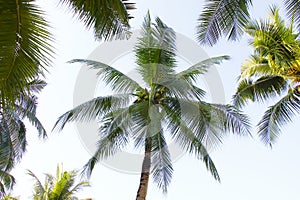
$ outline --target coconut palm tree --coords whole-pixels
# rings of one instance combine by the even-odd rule
[[[34,192],[33,197],[34,200],[74,200],[79,199],[73,195],[84,187],[89,186],[89,183],[84,181],[77,183],[76,182],[77,172],[73,170],[73,171],[66,172],[68,171],[63,171],[63,167],[61,166],[57,166],[56,176],[55,177],[50,174],[46,174],[44,185],[42,183],[34,173],[28,170],[28,174],[34,178],[35,180]]]
[[[250,19],[249,7],[252,6],[252,0],[206,0],[203,10],[200,15],[198,19],[197,34],[198,41],[203,44],[214,45],[220,38],[224,36],[231,40],[235,40],[239,38],[245,31],[245,27],[246,27]],[[296,24],[299,29],[300,27],[300,0],[285,0],[284,3],[286,10],[286,14],[290,19],[294,19]]]
[[[83,63],[94,69],[99,70],[98,75],[105,83],[109,85],[116,94],[109,96],[100,96],[78,106],[62,115],[55,124],[54,128],[61,131],[66,123],[74,121],[88,121],[96,119],[100,121],[100,137],[97,143],[98,147],[94,155],[85,166],[83,173],[89,176],[97,162],[115,154],[125,148],[129,140],[133,140],[136,147],[143,148],[144,153],[139,187],[136,200],[146,199],[149,177],[151,173],[159,188],[166,192],[172,177],[173,169],[166,138],[166,132],[181,146],[184,151],[195,154],[199,159],[203,160],[207,168],[216,180],[221,180],[209,153],[209,149],[219,144],[226,132],[230,131],[240,134],[247,134],[249,125],[247,118],[230,105],[225,105],[203,102],[204,91],[195,84],[197,77],[205,72],[211,65],[220,64],[223,60],[227,60],[229,56],[214,57],[200,62],[181,72],[176,72],[176,33],[158,18],[152,23],[149,12],[144,21],[140,37],[135,48],[137,70],[146,85],[145,87],[116,69],[103,63],[90,60],[72,60],[71,63]]]
[[[270,19],[265,21],[252,21],[248,26],[246,31],[252,38],[251,44],[254,49],[254,53],[242,66],[240,81],[236,93],[233,98],[235,104],[240,107],[246,104],[248,100],[257,101],[264,101],[270,98],[280,97],[281,99],[267,109],[262,118],[258,124],[258,132],[262,140],[267,144],[272,145],[280,132],[280,127],[291,120],[293,115],[298,114],[300,110],[300,42],[297,35],[293,31],[293,22],[290,26],[286,26],[284,21],[280,18],[277,7],[272,7],[271,12]]]
[[[26,119],[37,129],[38,133],[41,138],[46,138],[47,136],[46,132],[41,123],[36,116],[37,101],[37,97],[32,93],[37,93],[41,91],[44,87],[46,85],[44,81],[39,80],[35,80],[30,82],[28,86],[28,92],[19,95],[20,97],[18,101],[13,105],[14,109],[6,109],[2,107],[0,109],[0,134],[1,132],[0,141],[0,196],[4,194],[6,189],[11,189],[15,181],[14,181],[13,177],[9,174],[10,170],[14,167],[15,163],[19,161],[26,150],[27,143],[26,136],[27,133],[25,125],[23,121]]]

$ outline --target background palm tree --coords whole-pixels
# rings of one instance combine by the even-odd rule
[[[36,182],[35,182],[33,198],[35,200],[74,200],[79,199],[73,195],[84,187],[89,186],[89,183],[84,181],[77,183],[76,184],[77,172],[75,171],[63,171],[63,166],[57,166],[56,176],[55,177],[50,174],[46,174],[44,185],[42,183],[34,173],[28,170],[28,174],[34,178]]]
[[[242,67],[239,85],[233,99],[235,104],[240,107],[246,104],[248,100],[257,101],[264,101],[270,98],[281,97],[279,101],[268,108],[258,125],[258,132],[264,142],[271,146],[280,132],[280,127],[287,122],[291,121],[293,115],[298,114],[300,110],[300,42],[298,35],[293,32],[293,22],[290,26],[286,26],[284,22],[278,14],[279,10],[274,7],[271,10],[270,20],[262,21],[253,21],[247,26],[247,33],[253,38],[251,44],[254,49],[254,54],[244,63]]]
[[[15,181],[13,177],[9,173],[16,163],[21,159],[23,155],[26,150],[27,143],[26,136],[27,133],[25,125],[23,121],[26,119],[37,129],[38,133],[41,138],[46,138],[47,136],[46,132],[44,128],[41,123],[36,116],[37,101],[37,97],[32,94],[40,92],[46,84],[43,80],[34,80],[28,84],[28,90],[31,91],[19,95],[20,98],[13,104],[14,109],[8,109],[0,108],[0,134],[1,132],[0,141],[0,172],[0,196],[4,194],[6,189],[11,189]]]
[[[117,93],[110,96],[100,96],[78,106],[62,115],[53,127],[61,131],[67,122],[78,121],[88,121],[97,119],[101,122],[100,137],[97,150],[94,155],[85,166],[84,173],[89,176],[97,162],[115,154],[125,148],[129,141],[133,139],[136,147],[144,148],[144,159],[142,165],[140,183],[136,200],[146,199],[149,177],[151,173],[159,188],[166,192],[172,177],[173,169],[165,133],[170,133],[171,137],[181,146],[183,150],[194,154],[205,163],[207,168],[212,174],[216,180],[221,180],[207,149],[220,144],[222,137],[228,130],[240,134],[247,134],[249,126],[247,117],[238,112],[234,107],[228,105],[212,104],[203,101],[204,91],[195,85],[198,76],[206,72],[209,66],[220,63],[229,57],[223,56],[208,59],[196,64],[185,70],[178,73],[175,71],[176,65],[176,36],[174,31],[163,23],[159,18],[155,18],[155,23],[151,21],[149,12],[144,21],[141,34],[135,49],[137,69],[146,85],[146,87],[141,86],[134,80],[114,68],[103,63],[89,60],[74,60],[70,63],[78,62],[85,64],[99,71],[97,75]]]
[[[40,91],[45,84],[43,81],[36,81],[36,77],[44,76],[44,73],[51,64],[54,53],[52,45],[53,39],[49,29],[49,23],[45,20],[43,10],[37,5],[35,0],[25,0],[5,1],[1,0],[0,5],[0,25],[1,29],[0,38],[0,94],[1,98],[0,103],[0,170],[4,171],[0,175],[0,181],[4,183],[0,186],[0,193],[4,193],[4,186],[12,187],[14,180],[10,179],[6,179],[8,173],[12,168],[16,161],[20,160],[26,148],[26,129],[22,119],[27,118],[37,128],[40,136],[45,138],[46,132],[39,120],[35,117],[37,101],[34,92]],[[133,4],[120,0],[105,1],[101,0],[60,0],[62,4],[67,5],[77,18],[83,22],[87,28],[93,27],[95,33],[95,37],[99,39],[123,38],[129,33],[129,24],[128,20],[132,17],[126,12],[134,8]]]
[[[235,40],[239,38],[244,32],[250,18],[249,7],[252,6],[252,0],[206,0],[204,7],[204,9],[201,13],[198,19],[197,33],[198,41],[203,44],[213,45],[223,36],[230,40]],[[284,3],[286,10],[286,14],[290,19],[294,19],[297,27],[300,28],[300,0],[285,0]]]

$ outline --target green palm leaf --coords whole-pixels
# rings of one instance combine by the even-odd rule
[[[33,178],[34,178],[35,182],[34,190],[35,190],[36,195],[43,195],[46,191],[46,190],[41,182],[38,178],[32,171],[28,170],[27,169],[27,174]]]
[[[104,159],[114,155],[122,149],[128,142],[129,134],[125,131],[130,127],[126,126],[124,127],[124,116],[129,118],[128,113],[128,109],[127,109],[118,110],[118,113],[109,113],[105,116],[103,120],[103,124],[100,128],[100,138],[97,142],[97,149],[93,156],[85,165],[82,170],[81,175],[85,177],[90,177],[94,167],[97,162]]]
[[[163,131],[162,127],[160,127],[158,132],[152,137],[151,136],[152,148],[151,160],[152,168],[152,172],[154,180],[158,185],[158,188],[162,189],[163,193],[167,193],[167,189],[171,181],[173,172],[172,162],[171,159],[170,154],[166,140],[165,140]]]
[[[62,130],[67,122],[76,121],[87,121],[94,120],[107,113],[113,110],[114,109],[125,106],[129,103],[130,97],[131,95],[122,94],[122,95],[109,96],[105,97],[98,97],[91,100],[80,105],[60,116],[55,124],[53,129]]]
[[[34,96],[29,96],[31,97],[21,95],[22,99],[20,104],[17,104],[15,105],[16,111],[22,119],[27,118],[32,125],[37,129],[39,137],[44,138],[44,139],[47,138],[47,134],[45,129],[40,121],[36,116],[37,102],[37,98]]]
[[[245,79],[239,83],[239,85],[236,92],[233,97],[233,104],[239,107],[241,107],[245,105],[248,100],[255,101],[261,101],[266,100],[273,97],[278,96],[284,91],[285,91],[287,87],[287,83],[282,77],[278,76],[264,76],[254,81],[250,79]]]
[[[203,44],[207,44],[212,45],[216,43],[222,36],[226,36],[229,39],[236,40],[239,36],[243,34],[245,27],[249,19],[249,14],[248,9],[252,2],[251,0],[206,0],[204,8],[198,19],[197,34],[198,41]]]
[[[129,31],[129,19],[132,18],[128,13],[128,11],[134,9],[134,3],[129,3],[124,0],[112,0],[108,1],[104,0],[60,0],[61,3],[66,5],[70,8],[70,12],[74,14],[79,20],[83,22],[88,29],[93,28],[95,37],[99,39],[103,38],[105,40],[114,38],[118,39],[122,39],[129,36],[130,32]]]
[[[210,157],[208,152],[203,142],[204,141],[203,137],[199,137],[199,134],[198,136],[193,133],[193,129],[188,127],[186,123],[186,119],[184,122],[181,114],[182,110],[183,109],[177,108],[179,107],[175,105],[172,107],[164,107],[167,113],[168,118],[167,122],[168,126],[168,129],[172,134],[176,141],[182,148],[190,153],[194,153],[197,157],[199,159],[203,160],[205,163],[207,168],[211,173],[216,180],[220,182],[220,178],[219,176],[216,168],[213,162]],[[204,131],[203,128],[202,131]],[[219,137],[218,140],[220,140]]]
[[[44,13],[36,4],[34,0],[29,0],[27,1],[21,0],[9,1],[0,5],[0,22],[1,26],[0,41],[0,63],[1,67],[0,72],[0,88],[2,100],[2,104],[14,103],[20,93],[26,92],[27,84],[31,81],[39,74],[43,74],[43,71],[50,65],[53,52],[51,45],[52,37],[48,31],[49,27],[48,24],[43,17]]]
[[[221,64],[224,60],[228,60],[231,58],[228,56],[219,56],[217,57],[212,57],[204,60],[194,65],[193,65],[187,69],[180,72],[176,74],[177,78],[183,78],[190,81],[190,80],[195,81],[198,74],[199,75],[206,73],[210,66],[211,67],[213,65],[217,65]]]
[[[187,69],[180,72],[176,74],[172,77],[168,79],[163,82],[163,85],[167,86],[168,89],[170,93],[173,93],[176,97],[181,98],[187,98],[185,99],[195,98],[199,100],[205,95],[205,91],[204,91],[193,84],[197,81],[197,77],[207,72],[208,68],[215,64],[219,64],[224,60],[228,60],[230,56],[220,56],[218,57],[214,57],[201,61],[197,64],[193,65]]]
[[[219,124],[222,131],[222,129],[225,131],[229,131],[236,134],[243,135],[250,135],[250,121],[248,117],[244,114],[233,106],[229,105],[215,104],[207,104],[210,106],[211,112],[217,113],[215,114],[217,115],[213,117],[219,119],[218,126]]]
[[[144,25],[142,28],[142,32],[135,49],[136,58],[137,58],[136,62],[138,65],[138,69],[144,80],[150,87],[153,84],[160,84],[174,72],[175,62],[176,36],[175,32],[171,28],[167,27],[159,18],[155,18],[156,24],[152,27],[151,17],[149,11],[144,20]]]
[[[90,69],[95,69],[100,71],[97,72],[97,76],[101,79],[107,84],[111,86],[111,90],[112,89],[116,92],[123,93],[127,93],[134,92],[134,91],[142,89],[142,87],[135,81],[120,71],[110,66],[100,62],[89,60],[78,59],[74,59],[74,60],[69,61],[69,63],[78,63],[76,62],[87,64],[85,65],[90,66]]]
[[[5,171],[0,170],[0,198],[3,198],[6,193],[6,191],[12,189],[14,184],[15,184],[15,180],[13,176]]]
[[[300,96],[299,89],[296,88],[289,92],[289,94],[284,97],[274,105],[270,107],[269,108],[265,113],[263,117],[259,123],[258,124],[259,134],[263,142],[272,146],[272,145],[279,134],[281,126],[291,121],[292,118],[295,114],[300,112]]]
[[[290,20],[295,22],[298,28],[300,27],[300,2],[297,0],[285,0],[284,3],[287,11],[287,15],[290,19]]]
[[[10,113],[6,112],[7,113],[2,113],[1,120],[0,128],[2,135],[1,133],[1,137],[0,150],[1,148],[0,157],[0,168],[5,171],[8,172],[12,169],[15,163],[16,162],[20,160],[26,148],[26,131],[24,123],[23,123],[19,117],[19,116],[14,113]]]
[[[248,59],[243,63],[241,67],[241,71],[240,80],[242,80],[246,78],[246,77],[250,77],[254,75],[257,76],[274,75],[279,74],[274,70],[273,70],[269,64],[268,60],[266,58],[256,55],[251,55],[249,59]]]

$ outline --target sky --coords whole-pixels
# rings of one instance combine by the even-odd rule
[[[162,193],[150,179],[147,200],[180,200],[185,199],[230,200],[297,199],[299,195],[300,165],[298,142],[300,138],[299,132],[300,124],[299,117],[295,117],[293,122],[283,127],[282,132],[276,144],[272,149],[264,145],[256,135],[256,128],[252,128],[252,137],[243,137],[229,134],[225,137],[221,146],[210,153],[218,169],[221,179],[221,183],[216,182],[206,169],[204,163],[191,155],[183,155],[174,162],[174,170],[172,182],[166,196]],[[37,130],[27,125],[28,137],[28,146],[27,151],[22,160],[12,172],[17,181],[13,194],[23,199],[31,199],[34,180],[26,174],[28,169],[32,171],[43,180],[43,173],[50,173],[55,174],[57,164],[63,163],[65,170],[81,169],[90,157],[90,150],[83,141],[82,135],[89,134],[88,128],[85,134],[78,130],[76,124],[68,124],[62,132],[51,132],[54,124],[59,116],[72,108],[80,96],[86,98],[84,91],[78,89],[81,66],[68,64],[67,61],[76,58],[89,58],[97,47],[103,48],[102,43],[94,40],[92,31],[85,30],[82,24],[72,17],[65,7],[57,6],[57,0],[49,1],[41,0],[37,1],[47,13],[47,18],[51,23],[55,40],[56,56],[47,76],[48,85],[39,96],[38,118],[42,121],[49,135],[48,139],[44,141],[37,138]],[[138,29],[141,25],[144,17],[149,9],[153,17],[158,16],[184,38],[196,45],[195,33],[196,21],[202,9],[203,1],[189,1],[185,3],[178,0],[150,1],[137,1],[137,9],[131,13],[135,18],[131,20],[132,29]],[[119,199],[126,200],[131,200],[135,198],[138,187],[140,175],[132,171],[124,170],[130,161],[125,160],[119,165],[120,169],[116,170],[99,163],[95,168],[90,181],[92,186],[84,189],[77,194],[81,198],[87,198],[111,200]],[[220,76],[216,76],[217,88],[207,84],[208,94],[225,93],[224,103],[229,103],[237,85],[237,77],[240,71],[240,64],[251,54],[251,48],[248,44],[248,39],[245,35],[239,42],[220,41],[215,47],[198,47],[210,56],[225,55],[230,55],[232,59],[215,68]],[[258,122],[266,108],[275,101],[270,101],[263,104],[251,103],[243,110],[250,115],[253,126]],[[252,11],[253,16],[264,18],[268,12],[268,5],[275,3],[279,5],[280,1],[261,1],[255,0]],[[128,52],[107,63],[119,68],[124,64],[130,65],[132,54]],[[110,91],[103,88],[99,82],[95,90],[95,95],[106,95]],[[186,60],[179,63],[188,65],[193,64],[189,56]],[[90,84],[89,80],[84,80],[80,86],[84,88]],[[208,96],[208,101],[216,99]],[[188,55],[185,51],[181,56]],[[133,162],[139,164],[139,159]],[[101,56],[96,59],[102,60]],[[127,72],[132,69],[126,68]]]

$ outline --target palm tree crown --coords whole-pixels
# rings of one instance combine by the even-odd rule
[[[234,96],[234,103],[238,106],[243,106],[248,100],[257,101],[262,101],[267,99],[285,94],[278,102],[268,108],[260,122],[258,124],[259,134],[265,143],[272,145],[280,131],[280,127],[285,123],[291,121],[291,117],[300,111],[300,41],[297,34],[293,33],[293,23],[289,26],[285,25],[284,21],[280,18],[278,9],[274,7],[271,11],[270,19],[266,21],[252,21],[247,28],[247,33],[253,38],[251,44],[254,48],[254,54],[243,64],[241,72],[240,81],[236,94]]]
[[[148,12],[142,27],[141,35],[135,48],[137,70],[143,79],[145,86],[140,85],[134,80],[114,68],[103,63],[89,60],[72,60],[71,63],[77,62],[86,64],[91,68],[99,70],[98,75],[105,83],[109,85],[116,94],[109,96],[100,96],[80,105],[60,116],[54,127],[61,131],[67,122],[78,121],[88,121],[96,119],[101,122],[100,133],[97,150],[94,155],[85,166],[85,174],[90,175],[96,163],[124,149],[130,140],[134,141],[136,147],[143,147],[145,152],[142,167],[140,185],[137,196],[137,200],[146,198],[149,174],[153,174],[153,179],[165,193],[172,177],[173,169],[165,133],[169,133],[174,140],[181,146],[184,151],[194,154],[205,163],[207,168],[212,174],[216,180],[220,180],[216,167],[208,153],[208,149],[219,144],[223,136],[228,130],[240,134],[247,134],[249,126],[247,117],[238,112],[233,106],[209,103],[203,101],[204,91],[195,84],[198,77],[206,72],[209,66],[220,63],[229,58],[225,56],[215,57],[200,62],[180,72],[176,72],[176,33],[158,18],[153,23]]]

